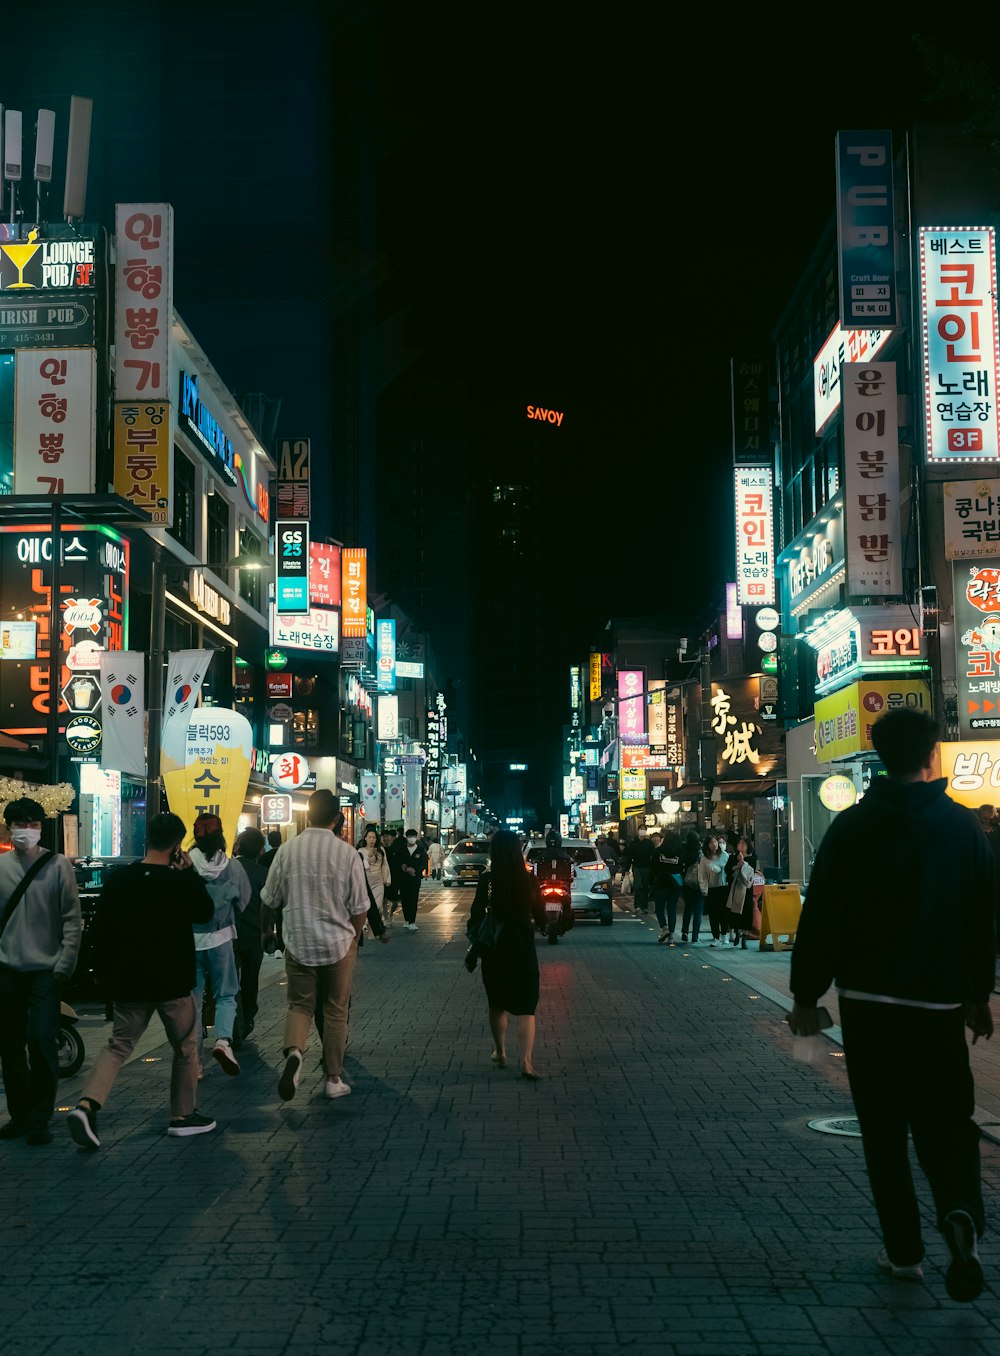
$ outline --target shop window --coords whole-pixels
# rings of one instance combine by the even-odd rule
[[[173,499],[174,505],[172,526],[168,528],[169,534],[180,544],[194,555],[195,549],[196,527],[195,473],[193,464],[175,446],[173,460],[173,470],[174,484]]]
[[[219,492],[208,495],[207,506],[207,561],[210,566],[223,566],[231,556],[229,531],[230,515],[230,506]]]
[[[315,748],[318,744],[318,736],[319,714],[316,709],[296,710],[293,715],[292,732],[292,744],[298,747]]]

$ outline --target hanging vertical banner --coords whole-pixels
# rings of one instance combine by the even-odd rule
[[[763,355],[750,357],[734,357],[731,361],[731,385],[734,464],[759,465],[771,456],[767,359]]]
[[[601,654],[597,652],[592,652],[589,661],[589,686],[590,702],[600,701],[602,694],[602,677]]]
[[[361,801],[365,818],[369,824],[376,824],[380,821],[381,809],[380,803],[381,797],[381,778],[378,774],[364,773],[361,778]]]
[[[775,571],[772,496],[773,475],[770,466],[753,467],[737,465],[734,472],[735,481],[737,598],[739,603],[775,604]]]
[[[403,814],[404,776],[397,774],[387,774],[385,778],[385,799],[386,821],[402,820]],[[380,705],[386,699],[382,698],[378,700]]]
[[[959,725],[962,738],[1000,738],[1000,557],[953,564],[954,626]]]
[[[145,714],[144,693],[144,653],[128,651],[101,651],[99,656],[102,705],[103,739],[101,749],[101,767],[140,777],[146,777],[146,765],[144,739]]]
[[[94,492],[96,429],[96,357],[94,349],[35,349],[16,352],[15,378],[14,493],[24,495],[90,494]]]
[[[838,210],[838,253],[841,324],[847,329],[863,324],[877,324],[884,329],[898,325],[896,286],[892,140],[891,130],[840,131],[836,138],[836,175]]]
[[[170,414],[171,406],[166,403],[131,402],[114,406],[114,488],[116,493],[137,507],[149,512],[154,526],[172,526],[172,447]]]
[[[168,204],[116,204],[115,327],[115,398],[119,401],[139,399],[170,400],[169,343],[173,301],[173,208]]]
[[[398,701],[398,696],[383,694],[377,697],[377,740],[382,741],[390,741],[399,738]]]
[[[309,526],[305,520],[279,521],[275,522],[275,611],[280,616],[307,615],[310,611],[309,592],[310,559]]]
[[[618,670],[617,679],[619,733],[627,737],[645,734],[645,672],[642,668],[633,670]]]
[[[995,234],[994,227],[920,227],[919,236],[921,319],[924,361],[926,453],[929,460],[995,461],[1000,458],[1000,391],[1000,348],[998,340]]]
[[[323,544],[311,540],[310,545],[309,592],[311,605],[320,608],[339,608],[341,604],[341,548],[335,545]]]
[[[342,575],[342,635],[346,637],[365,637],[367,633],[367,564],[365,548],[345,547],[341,549]]]
[[[236,840],[239,819],[248,790],[253,750],[253,730],[248,720],[241,714],[225,708],[205,707],[200,709],[187,725],[184,733],[182,761],[180,767],[164,768],[163,778],[170,811],[180,816],[189,827],[201,813],[213,814],[220,817],[229,852]]]
[[[381,619],[376,622],[376,660],[377,688],[379,692],[394,692],[396,684],[396,619]]]
[[[902,592],[902,555],[899,474],[897,385],[895,362],[874,362],[867,364],[845,364],[842,374],[843,394],[845,472],[844,495],[844,531],[847,566],[847,596],[896,596]]]
[[[212,652],[203,650],[185,650],[168,654],[167,685],[164,701],[161,738],[161,769],[165,774],[168,770],[183,768],[188,724],[199,697],[202,684],[212,657]]]
[[[280,519],[308,519],[310,515],[311,444],[309,439],[298,438],[294,439],[280,439],[276,459],[277,472],[276,479],[276,516]]]

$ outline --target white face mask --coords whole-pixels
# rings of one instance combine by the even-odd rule
[[[17,827],[10,830],[11,840],[15,849],[22,851],[27,851],[37,846],[41,835],[41,830],[25,827]]]

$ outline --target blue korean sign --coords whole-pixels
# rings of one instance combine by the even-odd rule
[[[838,251],[841,323],[845,329],[868,327],[891,328],[898,324],[896,285],[892,141],[890,130],[840,131],[836,139],[838,222]]]
[[[396,684],[396,623],[394,618],[376,621],[376,656],[377,688],[379,692],[394,692]]]
[[[309,588],[309,565],[310,557],[308,524],[302,519],[280,521],[275,524],[275,557],[276,567],[275,608],[278,616],[307,615],[310,611]]]

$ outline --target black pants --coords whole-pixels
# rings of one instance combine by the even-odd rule
[[[682,889],[684,904],[682,927],[682,935],[687,935],[690,931],[690,940],[695,943],[698,939],[704,904],[704,899],[698,886],[685,884]]]
[[[259,977],[263,956],[263,948],[259,932],[250,932],[238,934],[237,945],[240,967],[240,988],[243,1019],[245,1024],[254,1022],[258,1009],[258,993]]]
[[[651,869],[647,867],[632,867],[634,899],[633,900],[634,910],[638,912],[645,912],[649,903]]]
[[[680,885],[672,883],[666,886],[652,886],[652,898],[657,920],[661,929],[668,925],[671,933],[675,931],[678,900],[680,896],[681,889]]]
[[[716,940],[725,935],[728,930],[726,903],[729,893],[729,886],[709,887],[706,903],[708,918],[712,936]]]
[[[866,1165],[888,1255],[897,1266],[919,1263],[924,1254],[919,1211],[910,1170],[907,1130],[911,1132],[917,1158],[934,1197],[938,1228],[950,1210],[967,1211],[981,1236],[986,1226],[980,1177],[979,1130],[974,1121],[974,1083],[970,1067],[962,1009],[937,1011],[843,998],[840,1005],[845,1054],[852,1095],[862,1131]]]
[[[409,924],[415,922],[417,913],[420,888],[420,878],[412,879],[407,877],[401,881],[400,890],[401,904],[405,922]]]
[[[0,965],[0,1058],[8,1108],[12,1120],[34,1129],[45,1127],[53,1114],[58,1080],[58,1046],[60,1003],[60,986],[50,971],[19,971]]]

